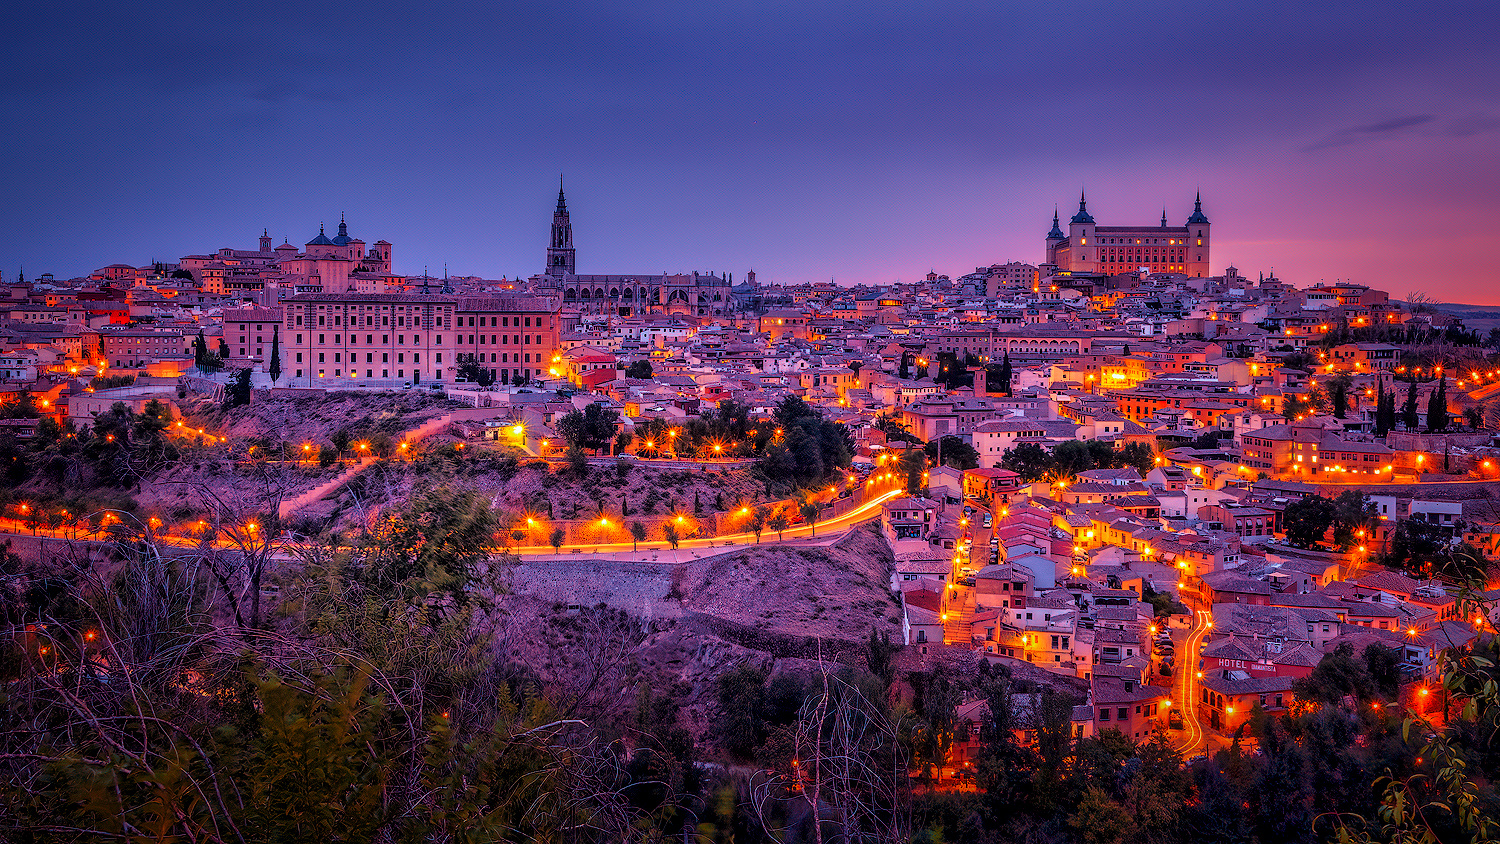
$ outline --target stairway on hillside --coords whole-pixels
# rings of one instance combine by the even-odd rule
[[[975,614],[975,590],[967,587],[958,587],[956,599],[952,597],[945,601],[944,642],[950,645],[970,645],[972,640],[972,621]],[[946,592],[950,597],[956,592],[950,585]]]

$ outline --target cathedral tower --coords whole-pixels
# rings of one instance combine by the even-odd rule
[[[558,201],[551,230],[545,274],[557,280],[575,274],[575,252],[573,244],[573,236],[562,185],[560,180]]]

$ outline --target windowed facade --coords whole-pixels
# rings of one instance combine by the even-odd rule
[[[507,382],[547,378],[545,363],[556,354],[558,330],[557,300],[544,297],[497,296],[477,297],[391,293],[348,293],[304,293],[286,300],[280,315],[284,357],[290,354],[300,364],[302,354],[317,355],[318,362],[349,363],[374,364],[377,354],[381,363],[390,363],[394,354],[398,369],[349,368],[297,371],[290,385],[368,387],[409,385],[453,383],[459,379],[459,369],[466,361],[483,359],[475,351],[480,341],[503,337],[508,361],[533,365],[505,368]],[[345,334],[341,333],[301,334],[294,329],[304,324],[354,329],[379,327],[396,329],[397,333]],[[527,333],[488,336],[464,333],[455,329],[476,323],[531,328]],[[498,382],[501,371],[493,371]]]

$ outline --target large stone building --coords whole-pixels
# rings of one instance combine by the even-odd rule
[[[1053,228],[1046,235],[1046,263],[1065,273],[1091,273],[1114,274],[1132,272],[1144,267],[1155,273],[1179,274],[1194,277],[1210,277],[1210,223],[1201,209],[1201,194],[1195,199],[1195,209],[1182,227],[1168,227],[1165,209],[1159,226],[1098,226],[1086,207],[1086,198],[1081,195],[1079,210],[1071,219],[1067,234],[1061,230],[1058,215],[1054,214]]]
[[[392,272],[392,244],[384,240],[377,241],[366,251],[364,241],[349,235],[346,222],[341,218],[337,235],[330,239],[321,225],[318,235],[307,243],[301,253],[288,242],[274,247],[268,232],[263,232],[256,250],[239,250],[224,248],[211,255],[187,255],[180,259],[179,266],[190,273],[204,291],[217,294],[229,294],[263,288],[266,279],[285,277],[297,287],[311,290],[342,291],[350,287],[350,275],[387,276]]]
[[[610,313],[625,316],[648,313],[680,314],[694,316],[723,316],[729,313],[731,279],[713,274],[692,273],[647,275],[639,274],[580,275],[576,273],[576,255],[571,224],[563,190],[560,186],[547,252],[546,268],[543,274],[530,278],[531,287],[542,295],[559,297],[564,307],[592,313]]]
[[[461,363],[477,362],[501,383],[518,383],[550,377],[547,369],[558,349],[559,322],[557,300],[543,297],[486,295],[482,296],[359,292],[301,294],[284,301],[280,334],[283,345],[281,365],[290,386],[321,386],[331,388],[366,388],[456,382]]]

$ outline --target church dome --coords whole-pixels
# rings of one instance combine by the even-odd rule
[[[320,231],[318,236],[306,244],[308,246],[316,246],[335,245],[326,235],[322,226],[320,226]]]

